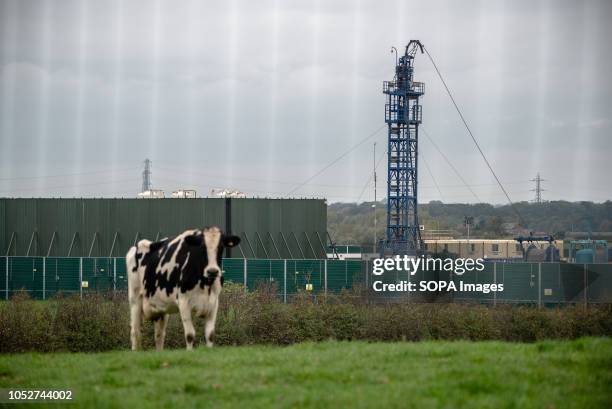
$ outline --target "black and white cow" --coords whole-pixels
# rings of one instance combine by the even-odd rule
[[[211,337],[214,331],[220,293],[223,281],[221,266],[222,255],[224,247],[233,247],[240,243],[240,237],[229,235],[224,235],[218,227],[208,227],[201,230],[188,230],[173,239],[166,239],[156,242],[141,240],[129,250],[126,256],[131,325],[131,342],[132,350],[140,349],[142,320],[147,319],[155,322],[155,343],[158,350],[163,349],[166,327],[169,314],[179,312],[183,325],[187,349],[192,349],[195,338],[195,331],[192,319],[192,310],[199,316],[205,318],[205,337],[207,346],[212,347]]]

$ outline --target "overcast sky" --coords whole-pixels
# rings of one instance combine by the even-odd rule
[[[612,7],[611,1],[218,1],[54,1],[0,0],[0,196],[134,196],[140,190],[143,159],[153,160],[153,185],[168,192],[178,188],[194,188],[203,196],[213,187],[239,189],[253,196],[282,197],[385,124],[382,81],[393,79],[394,59],[389,47],[403,48],[410,39],[420,39],[430,51],[488,158],[514,201],[533,199],[533,179],[538,171],[545,180],[543,199],[604,201],[612,197]],[[415,79],[427,83],[423,106],[423,127],[482,202],[505,203],[505,199],[465,131],[426,54],[416,56]],[[386,128],[291,195],[325,197],[330,201],[372,200],[373,143],[377,141],[377,157],[386,151]],[[420,136],[419,201],[472,202],[478,201],[425,136]],[[386,161],[381,160],[378,169],[378,199],[386,196]]]

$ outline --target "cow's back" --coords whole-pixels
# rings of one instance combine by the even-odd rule
[[[144,239],[139,241],[136,246],[131,248],[126,256],[126,265],[129,276],[129,284],[130,292],[137,293],[147,298],[151,298],[160,293],[169,296],[177,291],[184,293],[195,288],[207,284],[203,279],[202,272],[205,265],[205,252],[201,246],[194,247],[186,244],[184,240],[186,236],[192,235],[197,231],[189,230],[171,239],[162,239],[161,241],[153,242]]]

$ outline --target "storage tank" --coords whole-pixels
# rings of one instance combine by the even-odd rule
[[[546,251],[537,247],[535,244],[531,243],[528,247],[525,254],[526,254],[525,259],[529,262],[542,262],[546,261]]]
[[[560,261],[560,253],[559,249],[555,246],[554,245],[550,245],[545,251],[546,257],[546,261],[549,262],[556,262]]]
[[[579,264],[584,264],[593,263],[594,261],[594,253],[593,249],[589,248],[585,248],[587,249],[582,249],[577,251],[575,255],[575,262]]]

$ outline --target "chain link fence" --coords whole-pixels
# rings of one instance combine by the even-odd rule
[[[502,303],[520,303],[541,305],[608,303],[612,302],[612,264],[520,263],[485,263],[484,271],[471,271],[460,275],[447,271],[419,271],[413,276],[404,271],[388,271],[381,275],[372,274],[372,261],[323,259],[223,259],[224,280],[242,285],[251,291],[261,285],[273,285],[281,298],[286,302],[299,292],[306,292],[315,297],[322,295],[338,294],[344,290],[353,290],[348,295],[362,297],[369,302],[472,302],[493,304]],[[60,294],[114,293],[127,290],[127,278],[124,258],[54,257],[0,257],[0,298],[10,299],[15,292],[26,291],[35,299],[48,299]],[[414,283],[416,288],[429,282],[454,282],[456,290],[439,289],[435,291],[374,291],[374,287],[381,289],[381,284],[396,284],[403,282]],[[462,291],[462,284],[503,284],[503,291]]]

